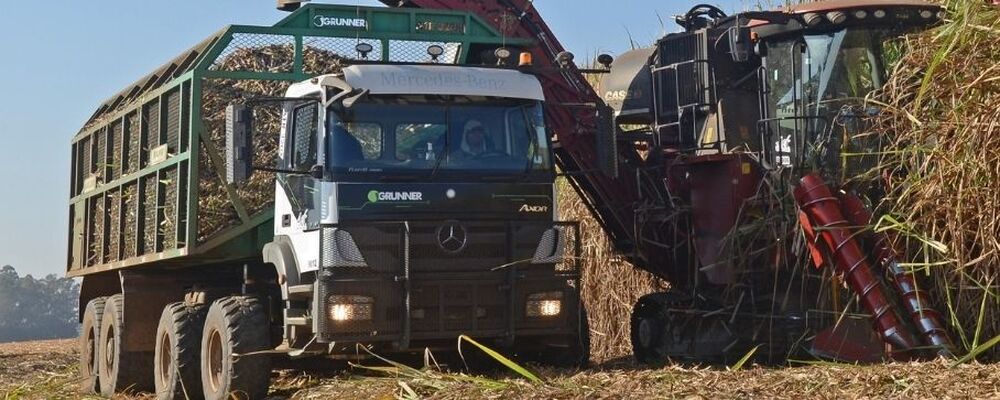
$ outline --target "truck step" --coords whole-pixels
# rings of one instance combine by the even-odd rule
[[[296,285],[288,287],[288,291],[289,299],[308,299],[312,297],[313,285],[309,284],[305,285]]]
[[[290,308],[285,311],[285,321],[286,325],[307,326],[311,324],[311,318],[309,317],[306,309],[294,308]]]

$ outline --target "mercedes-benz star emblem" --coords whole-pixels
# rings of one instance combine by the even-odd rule
[[[454,254],[462,251],[467,244],[468,236],[466,229],[456,221],[447,221],[439,227],[436,234],[438,245],[443,251]]]

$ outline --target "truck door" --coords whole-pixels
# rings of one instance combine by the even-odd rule
[[[275,217],[275,235],[287,235],[292,243],[301,272],[314,270],[318,268],[319,251],[318,246],[319,242],[318,231],[320,220],[319,209],[320,197],[318,181],[307,172],[319,163],[319,132],[320,120],[319,105],[315,102],[309,102],[286,108],[285,134],[282,138],[282,156],[279,162],[279,169],[292,172],[277,173]]]

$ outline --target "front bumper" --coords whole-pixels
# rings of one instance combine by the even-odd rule
[[[453,252],[440,245],[441,222],[383,222],[344,223],[322,227],[321,267],[317,279],[313,313],[314,328],[319,342],[334,343],[337,350],[353,351],[356,343],[397,350],[409,350],[420,344],[443,340],[453,340],[463,334],[507,344],[531,338],[570,337],[578,334],[580,313],[579,226],[576,222],[488,221],[469,222],[447,221],[446,225],[458,222],[467,233],[467,242],[460,251]],[[560,292],[560,310],[556,316],[527,316],[526,305],[531,294]],[[373,301],[364,305],[364,318],[345,319],[331,312],[335,302],[346,298],[365,298]]]

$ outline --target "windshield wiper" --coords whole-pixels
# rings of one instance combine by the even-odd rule
[[[445,138],[444,147],[441,152],[441,156],[439,158],[435,153],[435,163],[427,178],[428,182],[432,182],[436,176],[438,170],[443,160],[448,156],[450,149],[450,111],[450,107],[445,107],[445,132],[444,134]]]

